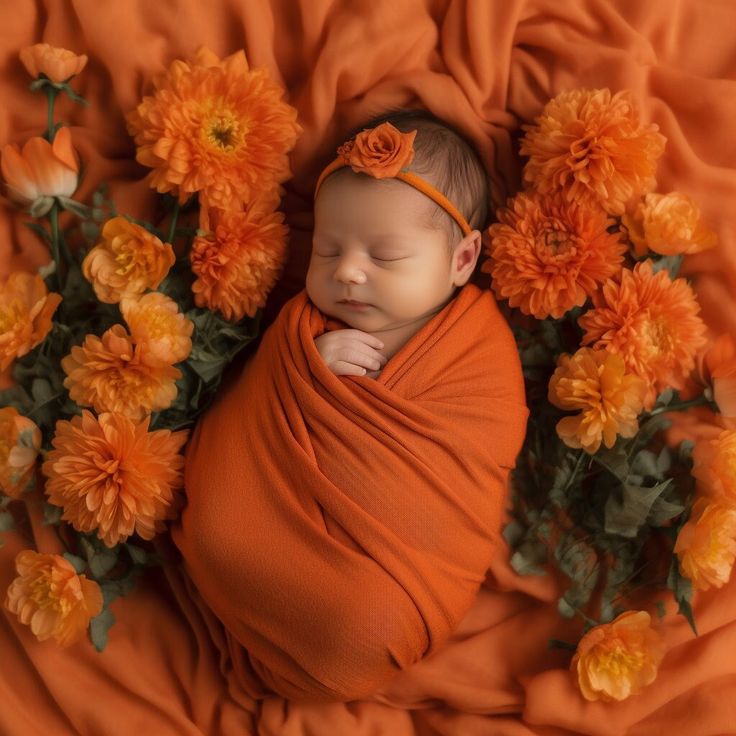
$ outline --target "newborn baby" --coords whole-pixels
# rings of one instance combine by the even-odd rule
[[[185,480],[187,504],[171,531],[197,599],[210,620],[219,619],[225,650],[222,666],[251,698],[283,697],[308,702],[361,699],[377,693],[401,672],[441,647],[470,609],[498,545],[509,474],[523,440],[528,412],[515,340],[490,292],[468,282],[478,258],[487,197],[483,170],[469,146],[445,126],[421,115],[398,116],[360,133],[339,148],[339,155],[324,171],[316,186],[314,246],[305,289],[286,303],[237,379],[221,392],[196,427],[186,451]]]

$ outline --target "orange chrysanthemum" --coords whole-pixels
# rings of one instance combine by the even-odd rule
[[[190,253],[192,269],[197,278],[192,287],[196,305],[220,311],[227,321],[240,321],[245,315],[254,316],[257,310],[265,305],[267,296],[279,277],[285,259],[288,228],[283,223],[283,214],[263,208],[257,201],[243,211],[202,210],[202,227],[207,234],[195,238]]]
[[[177,304],[170,297],[158,292],[151,292],[138,298],[124,298],[119,305],[134,342],[146,345],[151,354],[164,363],[174,364],[183,361],[189,356],[192,346],[191,336],[195,325],[180,312]]]
[[[642,379],[632,374],[626,374],[624,362],[621,357],[604,350],[581,348],[574,355],[562,354],[548,387],[548,398],[551,403],[564,410],[580,410],[580,414],[560,420],[556,428],[558,435],[567,446],[581,448],[592,454],[598,450],[602,441],[610,449],[615,443],[617,436],[632,437],[638,430],[638,415],[642,408],[646,387]]]
[[[33,633],[40,642],[53,637],[59,645],[66,647],[75,643],[85,634],[91,620],[101,612],[103,607],[103,597],[99,585],[85,576],[77,574],[73,566],[64,557],[54,554],[44,554],[31,550],[23,550],[16,555],[15,566],[19,576],[11,582],[6,594],[5,607],[17,616],[22,623],[30,626]]]
[[[0,492],[17,499],[23,490],[27,487],[33,478],[36,458],[40,450],[42,438],[40,430],[34,422],[26,417],[19,414],[15,407],[2,407],[0,411]]]
[[[683,278],[671,280],[666,270],[653,272],[651,261],[647,260],[636,264],[633,270],[623,269],[618,278],[607,281],[601,289],[593,295],[593,308],[579,318],[579,324],[586,331],[581,344],[605,349],[623,356],[628,371],[637,374],[647,382],[648,389],[644,409],[650,409],[659,393],[667,387],[682,388],[685,380],[694,367],[696,354],[706,343],[704,323],[698,315],[700,307],[691,288]]]
[[[508,299],[511,307],[519,307],[522,312],[540,319],[550,316],[558,318],[573,307],[582,305],[600,284],[619,270],[626,248],[618,234],[609,233],[607,228],[614,223],[601,209],[581,207],[575,202],[566,202],[559,196],[544,197],[534,193],[518,193],[497,215],[499,222],[490,226],[488,253],[492,258],[483,263],[481,270],[492,274],[492,287],[500,298]]]
[[[128,128],[138,146],[137,161],[153,169],[149,182],[158,192],[172,192],[183,202],[198,191],[201,205],[230,209],[253,198],[257,193],[289,178],[290,172],[287,156],[302,129],[296,121],[297,111],[282,100],[283,88],[269,79],[266,69],[249,69],[244,53],[240,51],[221,61],[210,51],[202,48],[191,62],[174,61],[168,71],[153,80],[156,90],[153,96],[146,96],[136,110],[128,115]]]
[[[23,356],[43,341],[52,327],[52,316],[63,298],[57,293],[49,293],[43,280],[39,275],[23,272],[13,272],[0,287],[0,371],[5,371],[15,358]]]
[[[88,334],[82,346],[73,346],[69,355],[62,359],[61,366],[67,376],[63,385],[69,390],[70,398],[81,406],[91,406],[98,412],[116,412],[124,414],[134,421],[141,421],[146,414],[168,408],[177,396],[175,381],[181,377],[181,372],[176,368],[157,359],[145,344],[136,344],[122,325],[114,325],[100,337]]]
[[[85,278],[92,284],[98,299],[106,303],[118,303],[121,299],[141,294],[147,289],[156,289],[172,267],[176,258],[171,245],[162,241],[143,227],[118,216],[107,221],[102,229],[100,242],[92,248],[83,261],[82,268]]]
[[[79,532],[95,532],[109,548],[125,540],[134,532],[149,540],[165,529],[164,520],[175,518],[180,509],[175,491],[183,487],[184,458],[180,451],[187,439],[188,430],[173,432],[166,430],[148,431],[150,416],[137,424],[121,414],[103,413],[97,419],[86,409],[81,415],[57,422],[53,445],[41,469],[47,477],[46,492],[50,502],[64,509],[62,519],[71,523]]]
[[[736,508],[709,499],[705,497],[699,497],[693,506],[689,520],[680,530],[674,549],[679,559],[679,565],[682,575],[691,580],[695,589],[706,590],[712,587],[720,588],[729,580],[736,555]]]
[[[659,665],[664,656],[664,647],[659,635],[651,626],[651,617],[646,611],[626,611],[611,622],[593,627],[583,637],[571,662],[571,670],[576,674],[579,687],[583,696],[589,701],[602,700],[606,702],[621,701],[638,692],[656,679]]]
[[[535,119],[535,124],[522,126],[525,136],[521,142],[520,153],[530,157],[524,168],[524,180],[544,194],[561,189],[568,201],[575,201],[584,206],[601,206],[610,214],[622,214],[629,199],[654,188],[656,164],[664,150],[665,138],[659,133],[657,125],[642,126],[629,92],[621,91],[612,96],[608,89],[593,90],[577,89],[562,93],[547,103],[541,116]]]
[[[640,203],[632,209],[632,213],[623,216],[622,221],[627,229],[636,257],[642,257],[650,250],[663,255],[693,254],[715,247],[718,241],[714,232],[709,229],[702,219],[700,210],[690,197],[676,192],[667,194],[648,193]]]
[[[30,75],[35,78],[43,74],[53,82],[60,83],[65,81],[81,72],[87,63],[88,57],[84,54],[78,55],[67,49],[52,46],[46,43],[39,43],[23,48],[19,55],[21,61]]]
[[[736,430],[730,429],[723,429],[718,436],[712,439],[699,439],[694,446],[692,455],[693,461],[692,474],[696,479],[699,492],[736,508]]]

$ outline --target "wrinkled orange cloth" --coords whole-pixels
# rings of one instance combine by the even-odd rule
[[[78,198],[87,202],[100,181],[108,181],[119,212],[154,219],[156,197],[144,180],[147,172],[136,163],[123,118],[150,88],[151,75],[205,43],[221,56],[243,47],[252,67],[265,67],[283,84],[305,130],[290,158],[294,175],[283,203],[290,228],[290,260],[266,310],[269,321],[303,285],[312,227],[312,194],[317,177],[348,130],[390,106],[421,105],[460,128],[478,148],[489,171],[496,204],[519,187],[520,164],[514,144],[521,124],[532,120],[550,97],[574,86],[632,88],[644,122],[656,122],[669,141],[657,174],[659,191],[679,190],[694,198],[721,239],[717,249],[684,259],[710,330],[736,332],[736,152],[732,132],[736,111],[736,64],[732,30],[736,13],[732,0],[508,0],[267,0],[244,3],[40,0],[36,3],[8,3],[2,6],[0,143],[21,141],[46,129],[46,101],[26,90],[29,79],[16,54],[23,45],[44,41],[89,54],[88,66],[72,86],[93,103],[86,109],[59,97],[56,112],[69,123],[86,171]],[[561,620],[556,610],[557,582],[553,577],[518,577],[499,554],[465,617],[443,647],[395,677],[371,697],[349,702],[305,703],[276,696],[256,700],[245,692],[221,625],[176,566],[149,574],[133,595],[111,604],[117,621],[102,655],[85,641],[67,651],[39,641],[15,617],[0,609],[0,733],[105,736],[138,734],[233,736],[519,736],[540,735],[650,736],[661,733],[700,736],[733,733],[736,720],[736,579],[722,589],[695,596],[695,612],[701,634],[697,639],[671,605],[660,628],[668,650],[656,682],[625,703],[588,703],[581,698],[567,669],[570,653],[547,649],[548,638],[575,640],[581,624]],[[43,244],[23,223],[28,217],[0,206],[0,276],[20,267],[33,268],[49,260]],[[54,552],[55,536],[41,525],[39,504],[29,502],[33,527],[4,534],[6,545],[0,549],[0,592],[12,580],[14,554],[28,546]],[[694,414],[681,433],[699,437],[714,431],[712,417]],[[156,543],[164,550],[171,540],[164,535]]]
[[[507,478],[523,441],[528,413],[515,339],[489,291],[469,283],[392,357],[376,379],[334,376],[321,357],[313,340],[327,330],[326,320],[302,291],[287,303],[236,382],[218,395],[214,405],[199,422],[186,452],[186,506],[171,536],[183,555],[186,572],[227,630],[232,656],[249,681],[244,686],[255,698],[272,692],[301,701],[355,700],[366,696],[426,655],[438,650],[470,608],[498,545],[502,515],[507,502]]]

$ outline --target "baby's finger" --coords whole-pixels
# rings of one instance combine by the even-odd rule
[[[331,367],[332,371],[335,375],[349,375],[362,376],[367,373],[366,368],[354,364],[343,360],[338,360],[333,363]]]
[[[382,340],[366,332],[355,329],[350,330],[354,337],[370,347],[380,350],[384,348],[384,344]]]
[[[379,353],[367,347],[354,347],[342,349],[337,355],[338,359],[369,369],[379,369],[385,364],[385,358]]]

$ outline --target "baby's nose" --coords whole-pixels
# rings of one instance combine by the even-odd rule
[[[335,271],[335,279],[343,283],[364,283],[366,280],[366,275],[355,258],[341,258]]]

